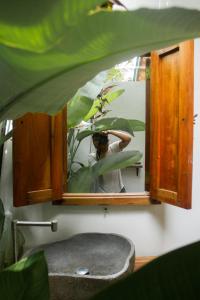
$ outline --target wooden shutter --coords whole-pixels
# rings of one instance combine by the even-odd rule
[[[150,157],[150,192],[151,198],[185,208],[191,208],[192,172],[193,129],[193,92],[194,88],[193,84],[194,68],[194,48],[193,41],[188,41],[179,44],[173,47],[153,52],[151,58],[151,105],[150,112],[151,116],[150,125],[151,134]]]
[[[13,150],[13,186],[14,206],[19,206],[61,199],[63,191],[64,179],[66,173],[65,166],[65,138],[66,110],[53,117],[43,114],[32,114],[30,113],[14,121]]]

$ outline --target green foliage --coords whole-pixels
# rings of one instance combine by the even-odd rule
[[[104,118],[98,121],[97,121],[93,124],[93,128],[88,130],[85,130],[77,134],[77,140],[80,142],[86,137],[91,135],[96,132],[99,132],[109,130],[120,130],[125,131],[131,134],[131,135],[135,135],[132,133],[135,131],[143,131],[145,130],[145,126],[144,122],[137,120],[132,120],[121,118]]]
[[[5,217],[5,213],[3,203],[1,199],[0,200],[0,239],[1,241],[2,232],[3,234],[4,225]]]
[[[91,108],[93,104],[93,100],[87,97],[76,95],[75,98],[74,96],[70,102],[68,102],[67,109],[67,127],[69,128],[74,127],[80,123]]]
[[[48,0],[42,1],[28,1],[22,0],[19,5],[18,1],[1,1],[0,22],[0,120],[15,118],[27,112],[45,112],[53,114],[60,110],[72,97],[80,87],[102,70],[108,69],[117,63],[146,52],[174,44],[184,40],[200,36],[200,11],[172,8],[163,10],[141,9],[134,11],[103,11],[95,12],[95,6],[104,2],[99,0],[62,0],[52,1]]]
[[[140,160],[142,156],[138,151],[133,151],[131,157],[129,152],[125,152],[116,154],[103,159],[102,159],[93,166],[85,166],[80,162],[74,160],[76,154],[82,140],[95,132],[105,131],[109,129],[122,130],[128,132],[133,135],[133,131],[143,131],[145,128],[144,122],[136,120],[130,120],[122,118],[103,118],[97,122],[96,120],[99,116],[101,117],[105,114],[106,110],[105,111],[106,106],[122,94],[125,90],[119,90],[112,92],[109,90],[114,86],[110,86],[102,90],[97,99],[93,101],[92,107],[87,112],[87,105],[84,106],[84,112],[79,109],[81,105],[81,97],[74,97],[70,102],[70,119],[70,126],[80,123],[81,119],[87,120],[93,118],[94,123],[89,123],[86,130],[80,131],[80,127],[77,131],[72,128],[70,128],[68,136],[68,147],[69,151],[68,160],[68,191],[73,193],[84,193],[95,192],[94,183],[97,177],[104,174],[112,171],[116,169],[120,169],[130,165]],[[74,172],[73,169],[74,164],[81,166],[78,171]]]
[[[87,121],[91,119],[99,110],[98,107],[100,107],[101,102],[103,102],[102,108],[109,104],[116,99],[125,92],[122,88],[118,90],[113,92],[109,92],[104,95],[101,100],[98,98],[94,100],[90,98],[77,94],[68,102],[67,107],[67,126],[69,129],[78,125],[82,120]]]
[[[138,151],[123,151],[125,152],[121,152],[112,154],[113,155],[100,160],[93,166],[94,172],[94,174],[97,176],[103,175],[108,172],[118,169],[122,169],[126,167],[130,166],[137,162],[142,158],[142,154]]]
[[[125,279],[117,282],[110,287],[91,299],[92,300],[112,300],[110,299],[120,300],[124,299],[129,300],[167,300],[171,299],[176,300],[195,300],[200,299],[200,287],[199,283],[200,271],[200,242],[195,243],[171,252],[165,255],[159,257]]]
[[[0,272],[0,291],[1,299],[6,300],[49,300],[49,292],[48,275],[48,271],[46,261],[43,252],[39,252],[29,257],[24,258],[18,262]]]
[[[93,171],[94,170],[90,167],[81,167],[77,172],[73,173],[72,174],[69,180],[68,185],[68,192],[71,193],[88,193],[92,192],[92,186],[94,182]]]
[[[91,9],[103,2],[103,0],[88,0],[83,2],[76,0],[73,1],[69,0],[57,0],[56,2],[48,0],[39,1],[31,0],[28,1],[22,0],[20,7],[18,1],[7,2],[5,1],[1,1],[0,19],[0,43],[9,46],[16,48],[38,53],[43,53],[53,47],[64,34],[65,29],[70,26],[76,25],[81,19],[86,17]]]
[[[95,114],[98,113],[100,107],[103,108],[108,104],[115,100],[124,93],[124,89],[120,89],[118,90],[113,92],[109,92],[101,99],[97,98],[97,99],[93,101],[93,104],[91,108],[87,114],[84,118],[84,121],[87,121],[93,117],[94,117]],[[101,106],[101,105],[102,101],[103,103],[102,107]]]
[[[117,169],[121,169],[134,164],[134,163],[139,161],[142,157],[142,154],[138,151],[125,151],[124,152],[116,153],[112,154],[112,155],[107,157],[100,160],[92,166],[90,167],[85,167],[78,169],[80,170],[73,174],[72,173],[72,177],[71,177],[68,185],[69,191],[69,192],[74,193],[86,193],[95,192],[92,190],[95,179],[99,176]]]
[[[109,69],[107,73],[107,76],[106,81],[113,81],[111,80],[118,81],[122,81],[123,79],[123,75],[121,71],[122,70],[117,69],[114,67],[110,69]]]

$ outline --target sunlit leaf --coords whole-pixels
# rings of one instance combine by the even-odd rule
[[[69,128],[74,127],[80,123],[84,118],[85,116],[90,110],[92,106],[94,101],[91,99],[90,98],[78,95],[76,95],[69,103],[68,101],[67,110],[67,127]]]
[[[86,17],[89,13],[91,9],[95,8],[96,5],[101,4],[104,0],[89,0],[82,2],[79,0],[58,0],[54,1],[48,0],[28,0],[30,1],[22,0],[19,5],[18,1],[11,1],[1,1],[0,18],[0,43],[9,46],[41,53],[44,52],[56,44],[64,33],[64,28],[74,25],[82,18]]]
[[[145,129],[145,123],[141,121],[137,120],[133,120],[121,118],[104,118],[99,121],[95,122],[92,130],[85,130],[78,133],[77,138],[78,141],[82,141],[82,139],[95,133],[95,132],[99,132],[109,130],[120,130],[125,131],[131,134],[132,136],[134,131],[144,131]]]
[[[122,74],[121,70],[117,69],[114,67],[109,70],[108,71],[106,81],[110,81],[113,80],[118,81],[118,82],[123,80],[123,72]]]
[[[111,102],[115,100],[123,94],[125,90],[123,89],[121,89],[116,91],[107,93],[103,98],[104,102],[104,106],[102,107],[106,107],[106,105],[111,103]],[[90,110],[86,116],[84,117],[84,121],[87,121],[93,117],[98,111],[98,107],[102,101],[103,100],[101,100],[97,98],[93,103],[93,104]]]
[[[184,40],[200,36],[200,11],[173,8],[156,10],[148,9],[141,9],[134,11],[120,11],[112,12],[104,11],[93,14],[87,14],[89,9],[102,1],[82,0],[73,1],[69,0],[55,1],[46,0],[42,6],[43,10],[32,0],[29,7],[29,1],[24,0],[20,5],[15,1],[1,1],[0,20],[1,27],[0,66],[0,119],[13,119],[27,112],[45,112],[53,114],[60,110],[69,101],[79,88],[98,73],[134,56],[177,43]],[[62,8],[67,5],[68,10]]]
[[[46,261],[43,252],[39,252],[29,257],[23,259],[11,266],[0,272],[0,294],[2,299],[7,300],[49,300],[49,292],[48,275],[48,271]]]

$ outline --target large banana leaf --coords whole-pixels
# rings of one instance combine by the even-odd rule
[[[112,92],[107,93],[103,98],[104,104],[103,108],[104,107],[108,104],[109,104],[123,94],[125,90],[123,89],[119,89],[119,90]],[[102,101],[103,100],[96,98],[98,99],[94,100],[93,104],[90,110],[86,116],[84,117],[84,121],[88,121],[90,119],[99,111],[98,107],[99,107]]]
[[[142,153],[138,151],[125,151],[123,152],[115,153],[110,156],[107,157],[98,161],[93,167],[93,171],[96,177],[97,176],[104,175],[104,174],[117,169],[122,169],[126,167],[130,166],[141,160],[142,156]]]
[[[122,118],[104,118],[99,121],[95,122],[93,128],[90,130],[84,130],[77,134],[77,137],[76,137],[79,142],[86,137],[91,135],[95,133],[95,132],[99,132],[109,130],[120,130],[125,131],[131,134],[132,136],[134,131],[144,131],[145,129],[145,123],[141,121],[137,120],[126,119]]]
[[[59,0],[55,1],[47,0],[28,0],[30,1],[22,0],[20,3],[17,1],[0,1],[1,8],[0,11],[0,43],[6,45],[20,49],[22,49],[40,53],[44,52],[55,45],[62,36],[66,27],[69,27],[75,24],[82,18],[87,16],[89,11],[97,5],[102,3],[102,0],[88,0],[83,2],[76,0]]]
[[[49,292],[48,275],[48,271],[46,261],[43,252],[39,252],[29,257],[25,258],[11,266],[0,272],[0,291],[1,299],[4,300],[49,300]]]
[[[92,300],[112,300],[110,299],[120,300],[124,299],[129,300],[167,300],[171,299],[176,300],[195,300],[200,299],[200,286],[199,282],[200,274],[200,242],[195,243],[173,251],[159,257],[125,279],[117,282],[91,299]]]
[[[94,182],[95,179],[92,167],[82,167],[75,173],[73,173],[68,183],[68,192],[71,193],[88,193],[92,192],[92,186]]]
[[[74,96],[70,102],[68,102],[67,109],[67,127],[69,128],[74,127],[80,123],[84,118],[90,110],[93,104],[93,100],[87,97],[83,96],[81,96],[77,94],[75,97]]]
[[[88,193],[93,191],[91,190],[95,180],[98,176],[103,175],[107,173],[117,169],[121,169],[126,167],[132,165],[137,162],[142,158],[142,154],[138,151],[123,151],[125,152],[116,153],[112,154],[112,155],[100,160],[95,164],[91,167],[86,167],[80,168],[77,172],[73,174],[69,182],[68,187],[68,192],[75,193]]]
[[[5,217],[5,213],[3,203],[1,199],[0,200],[0,239],[1,241],[1,237],[3,232]]]
[[[134,11],[119,12],[101,11],[97,13],[91,13],[97,4],[105,1],[89,0],[78,0],[74,1],[68,0],[23,1],[19,6],[18,0],[12,1],[2,1],[0,12],[0,65],[0,119],[15,118],[29,111],[36,112],[46,112],[52,114],[60,110],[63,106],[75,93],[79,87],[92,78],[95,74],[135,55],[140,54],[188,39],[200,36],[200,11],[172,8],[163,10],[141,9]]]

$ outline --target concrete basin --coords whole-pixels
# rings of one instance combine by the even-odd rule
[[[126,276],[133,271],[134,266],[135,254],[134,246],[132,242],[123,236],[114,234],[94,233],[84,233],[73,236],[70,238],[65,240],[44,245],[35,249],[34,252],[39,249],[44,249],[49,269],[49,277],[51,300],[84,300],[89,299],[98,292],[110,284],[119,279]]]

